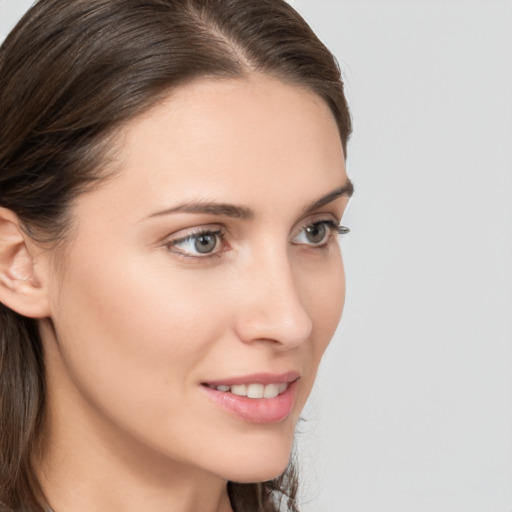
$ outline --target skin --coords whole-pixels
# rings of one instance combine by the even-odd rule
[[[49,402],[44,455],[37,464],[43,490],[55,511],[181,511],[230,512],[226,480],[250,482],[270,479],[281,473],[288,464],[296,422],[312,387],[320,360],[337,326],[343,308],[345,281],[337,234],[330,228],[322,246],[310,244],[303,228],[319,221],[339,223],[349,198],[345,194],[304,215],[304,208],[347,183],[343,151],[335,121],[325,102],[310,92],[267,77],[254,76],[241,80],[202,80],[172,92],[164,102],[121,128],[118,138],[116,176],[76,200],[73,207],[74,231],[57,266],[51,264],[53,254],[39,255],[35,261],[48,304],[48,317],[40,321],[45,350]],[[260,425],[227,413],[205,395],[202,383],[261,372],[281,373],[289,371],[300,373],[292,412],[283,422]],[[213,201],[251,209],[251,218],[184,212],[155,215],[182,202]],[[225,233],[211,257],[193,254],[194,243],[175,243],[204,227]]]

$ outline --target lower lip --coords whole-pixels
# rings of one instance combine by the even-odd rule
[[[209,398],[227,412],[232,414],[248,422],[259,424],[269,424],[283,422],[290,414],[294,405],[296,390],[296,382],[290,383],[285,391],[276,397],[267,399],[263,398],[259,399],[255,399],[236,395],[230,392],[223,392],[204,386],[201,387],[207,394]]]

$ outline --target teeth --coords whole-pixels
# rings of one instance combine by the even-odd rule
[[[247,396],[247,386],[245,385],[235,385],[231,386],[231,393],[232,393],[239,396]]]
[[[287,383],[277,384],[278,388],[278,394],[280,394],[284,392],[287,389],[288,385]]]
[[[287,383],[282,383],[280,384],[271,384],[265,385],[261,384],[235,385],[230,386],[224,385],[217,386],[215,389],[222,392],[230,392],[239,396],[245,396],[249,398],[258,399],[264,398],[268,399],[276,397],[287,389],[288,385]]]
[[[273,398],[279,395],[279,387],[284,385],[272,384],[268,384],[270,385],[265,386],[264,393],[264,398]]]
[[[261,384],[251,384],[247,386],[247,396],[250,398],[263,398],[264,394],[264,390],[265,386]]]

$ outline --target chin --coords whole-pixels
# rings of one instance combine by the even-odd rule
[[[264,448],[248,450],[241,450],[236,454],[225,461],[227,463],[224,467],[223,475],[227,480],[240,483],[250,483],[261,482],[271,480],[283,474],[289,465],[292,449],[292,442],[276,447],[275,445]]]
[[[259,464],[252,462],[248,462],[247,467],[242,470],[232,473],[227,480],[238,483],[245,483],[243,484],[268,481],[281,476],[286,470],[289,464],[289,459],[282,464],[278,465]]]

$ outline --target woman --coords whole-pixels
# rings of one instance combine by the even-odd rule
[[[0,290],[1,510],[34,511],[270,511],[295,510],[296,479],[289,463],[295,424],[312,387],[318,364],[340,318],[344,298],[344,273],[337,239],[340,220],[352,189],[344,164],[351,123],[336,62],[292,7],[279,0],[39,0],[8,37],[0,52]]]

